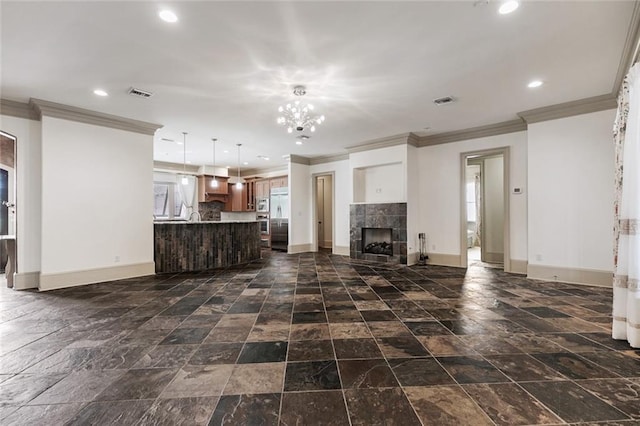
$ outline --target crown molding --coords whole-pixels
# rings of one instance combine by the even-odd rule
[[[310,158],[309,161],[310,165],[315,165],[333,162],[338,161],[348,160],[349,158],[349,154],[338,154],[334,155],[330,155],[314,157]]]
[[[624,78],[633,64],[640,59],[638,56],[640,52],[640,1],[636,0],[634,6],[633,12],[632,12],[630,25],[628,29],[622,56],[619,65],[612,91],[613,96],[617,96]]]
[[[521,112],[517,115],[527,122],[527,124],[551,120],[607,110],[616,108],[617,104],[616,95],[612,94],[607,94],[553,105]]]
[[[455,131],[448,132],[427,136],[421,137],[419,146],[422,147],[454,142],[511,133],[527,130],[527,124],[520,119],[508,121],[489,125],[481,126]]]
[[[278,172],[282,172],[285,174],[289,173],[286,166],[274,166],[276,167],[264,168],[259,168],[247,169],[243,171],[241,169],[241,177],[253,177],[261,174],[265,174]]]
[[[158,161],[154,161],[153,166],[154,170],[159,171],[167,171],[181,173],[184,171],[188,174],[192,174],[197,175],[199,171],[200,167],[195,165],[188,165],[187,164],[185,168],[182,164],[166,162]]]
[[[410,132],[407,137],[407,144],[415,147],[419,147],[420,145],[420,140],[421,140],[420,136],[419,136],[414,133]]]
[[[32,106],[28,103],[24,103],[16,101],[5,99],[0,99],[0,114],[10,116],[32,120],[39,121],[40,117],[37,111],[34,110]]]
[[[40,116],[46,116],[106,127],[149,135],[154,135],[155,131],[163,126],[162,125],[153,123],[136,120],[98,112],[38,99],[31,98],[29,104],[37,111]]]
[[[291,154],[289,158],[289,162],[292,163],[304,165],[310,165],[310,159],[307,157],[302,156],[293,154]]]
[[[354,153],[389,147],[400,145],[411,144],[417,137],[414,133],[407,133],[376,139],[360,144],[347,147],[346,149],[348,153]]]

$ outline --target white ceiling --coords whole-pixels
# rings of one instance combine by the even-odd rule
[[[613,88],[634,6],[633,1],[567,1],[525,2],[511,15],[498,15],[499,0],[474,6],[474,1],[376,2],[188,2],[184,1],[164,2],[6,2],[1,2],[1,97],[22,102],[32,97],[164,125],[155,135],[155,160],[182,163],[182,146],[161,139],[182,140],[181,131],[187,131],[187,159],[194,164],[212,164],[212,137],[218,138],[217,165],[237,165],[236,143],[242,143],[242,160],[250,163],[243,168],[270,167],[284,164],[283,155],[315,156],[345,153],[344,148],[374,139],[413,131],[423,136],[516,119],[519,111],[610,93]],[[292,88],[299,83],[307,86],[307,98],[327,120],[303,146],[295,146],[295,136],[276,124],[277,106],[293,98]],[[159,9],[171,8],[180,18],[174,25],[158,19]],[[151,99],[133,98],[126,92],[132,86],[155,93]],[[455,104],[438,107],[431,100],[450,94],[458,100]],[[536,90],[527,88],[527,83],[536,77],[546,83]],[[100,87],[111,94],[102,99],[91,92]],[[258,154],[271,157],[269,162],[257,158]]]

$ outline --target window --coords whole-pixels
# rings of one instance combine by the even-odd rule
[[[154,182],[154,216],[157,218],[167,219],[184,218],[186,211],[180,192],[176,184],[171,182]]]

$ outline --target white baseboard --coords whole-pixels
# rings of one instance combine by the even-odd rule
[[[314,245],[312,244],[300,244],[296,245],[289,245],[288,248],[288,254],[294,254],[301,253],[310,252],[314,251]]]
[[[155,262],[145,262],[136,264],[124,265],[113,267],[99,268],[87,270],[48,274],[40,274],[39,290],[44,291],[77,286],[115,280],[130,278],[155,274]]]
[[[518,274],[522,274],[526,275],[527,273],[527,267],[528,263],[527,260],[525,260],[511,259],[510,262],[511,270],[505,272],[513,273]]]
[[[533,264],[529,263],[527,267],[527,278],[539,280],[564,282],[568,283],[600,286],[607,287],[612,287],[613,277],[612,271],[608,271],[588,269],[570,268]]]
[[[333,254],[346,256],[350,256],[350,247],[348,246],[338,246],[336,245],[333,250]]]
[[[438,253],[428,253],[429,258],[426,264],[435,265],[446,266],[461,267],[461,256],[459,255]]]
[[[39,271],[33,271],[35,272],[15,273],[14,278],[14,290],[23,290],[35,288],[38,288],[40,273]]]

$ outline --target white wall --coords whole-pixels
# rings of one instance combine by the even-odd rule
[[[354,202],[378,203],[397,202],[401,202],[405,201],[405,195],[403,190],[405,178],[405,168],[402,162],[387,164],[354,169],[354,182],[358,182],[354,187]]]
[[[41,160],[41,125],[39,121],[29,120],[0,114],[0,129],[12,135],[17,138],[16,147],[17,154],[16,163],[17,180],[16,186],[17,254],[18,262],[17,266],[16,289],[22,282],[21,276],[32,276],[27,280],[26,287],[37,286],[37,273],[40,269],[40,261],[41,199],[41,172],[40,168]]]
[[[310,166],[290,162],[288,174],[289,178],[289,205],[290,209],[289,222],[289,253],[303,252],[311,250],[312,238],[312,233],[311,222],[313,217],[311,205],[312,190],[311,189],[312,182],[310,172]]]
[[[484,159],[483,163],[482,177],[483,181],[483,197],[484,213],[483,218],[484,222],[482,238],[482,246],[483,250],[487,255],[487,261],[502,261],[504,252],[504,207],[503,156]]]
[[[420,204],[421,192],[419,164],[419,149],[408,144],[407,148],[407,173],[406,177],[407,183],[407,258],[407,264],[411,265],[417,262],[419,255],[419,250],[418,233],[425,232],[421,229],[420,216]]]
[[[104,275],[94,281],[87,275],[87,271],[109,268],[125,268],[143,264],[146,271],[153,262],[153,218],[152,214],[153,196],[153,153],[152,136],[47,117],[42,117],[42,207],[41,266],[40,289],[47,289],[57,286],[61,273],[68,273],[68,286],[104,280]]]
[[[529,125],[528,137],[529,233],[529,265],[543,265],[570,268],[612,271],[613,179],[614,149],[612,139],[612,126],[615,116],[615,110],[599,112]]]
[[[388,202],[406,202],[407,196],[406,178],[407,174],[407,144],[393,146],[349,154],[349,160],[353,178],[353,202],[381,203]]]
[[[334,179],[334,220],[333,224],[334,236],[333,241],[338,253],[348,255],[350,242],[349,216],[353,183],[349,159],[310,166],[309,170],[310,174],[315,175],[326,173],[333,173]],[[310,218],[309,227],[314,226]],[[312,190],[310,186],[309,190],[310,194]]]
[[[527,257],[527,198],[526,194],[527,168],[527,136],[526,131],[508,134],[418,148],[419,166],[419,202],[420,210],[419,231],[427,234],[428,252],[454,256],[459,256],[461,252],[460,223],[461,207],[461,153],[505,147],[510,147],[510,188],[518,187],[523,189],[523,194],[519,195],[510,194],[509,202],[511,227],[510,232],[510,241],[511,259],[526,261]]]

